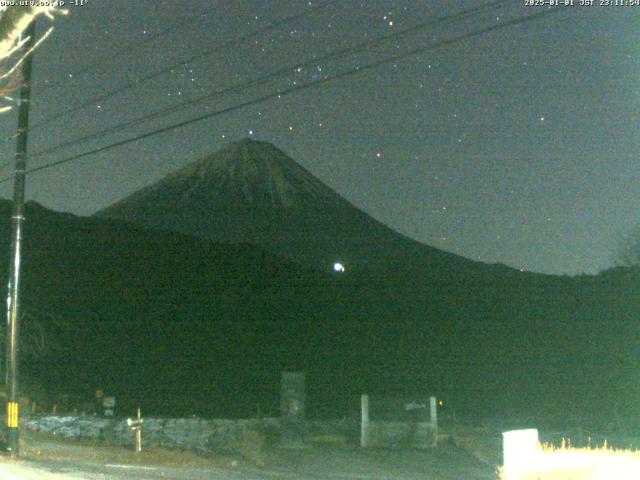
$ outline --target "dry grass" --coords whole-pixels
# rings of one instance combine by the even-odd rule
[[[499,471],[500,480],[636,480],[640,479],[640,451],[622,450],[614,450],[608,447],[606,443],[600,448],[573,448],[563,443],[561,448],[543,444],[537,457],[528,471],[514,472],[510,475],[506,475],[504,471]]]

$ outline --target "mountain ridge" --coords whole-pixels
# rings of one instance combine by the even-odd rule
[[[393,270],[443,268],[471,271],[484,268],[484,264],[420,243],[390,228],[358,208],[321,181],[277,147],[267,142],[245,139],[227,145],[218,151],[180,169],[97,212],[94,216],[117,218],[155,229],[170,230],[225,243],[247,242],[261,246],[274,253],[316,268],[329,269],[337,261],[347,264],[348,268]]]

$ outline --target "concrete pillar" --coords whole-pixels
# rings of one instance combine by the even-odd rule
[[[281,415],[281,434],[280,447],[298,448],[302,446],[304,441],[305,423],[305,388],[306,378],[304,372],[282,372],[281,377],[280,411]]]
[[[366,448],[368,445],[368,440],[367,436],[368,432],[369,416],[369,400],[368,395],[364,394],[361,397],[361,447]]]
[[[437,429],[438,424],[437,413],[437,402],[436,397],[432,396],[430,398],[430,422],[433,428]]]
[[[438,425],[437,406],[437,402],[436,397],[430,395],[430,422],[432,434],[433,435],[432,446],[436,447],[438,444]]]
[[[305,386],[306,380],[304,372],[282,372],[281,377],[280,414],[282,418],[295,419],[304,419],[305,415]]]

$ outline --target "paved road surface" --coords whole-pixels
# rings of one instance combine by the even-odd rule
[[[302,449],[268,449],[264,454],[264,467],[260,468],[239,458],[216,456],[202,457],[192,453],[173,450],[149,449],[136,456],[130,449],[66,441],[58,438],[32,434],[25,439],[23,453],[18,461],[0,457],[0,480],[126,480],[390,480],[496,480],[495,469],[480,462],[476,458],[448,443],[432,449],[422,450],[398,449],[362,449],[356,446],[340,445],[315,445]]]
[[[38,461],[5,461],[0,464],[0,479],[13,480],[86,480],[90,479],[103,480],[122,480],[126,479],[147,480],[239,480],[243,479],[247,480],[297,478],[297,476],[285,472],[279,473],[243,468],[236,471],[227,469],[215,468],[159,467],[119,464],[109,464],[98,466],[64,464]]]
[[[452,456],[445,464],[441,460],[423,463],[421,458],[411,454],[404,456],[399,452],[378,452],[377,456],[354,458],[349,459],[347,455],[328,456],[311,454],[307,451],[302,455],[297,452],[292,452],[267,467],[259,468],[248,465],[221,467],[162,466],[110,463],[79,462],[44,459],[9,461],[0,461],[0,479],[15,480],[122,480],[126,479],[149,480],[353,480],[495,480],[496,476],[490,468],[465,459],[456,461]]]

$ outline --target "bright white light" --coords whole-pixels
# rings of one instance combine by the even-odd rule
[[[345,272],[345,268],[342,263],[336,262],[333,266],[335,272]]]

